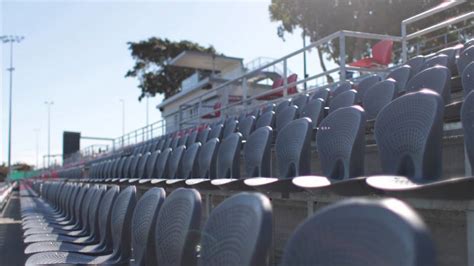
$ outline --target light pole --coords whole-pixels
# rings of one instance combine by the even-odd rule
[[[36,144],[35,142],[36,157],[35,155],[36,159],[36,168],[39,169],[39,137],[40,129],[36,128],[37,129],[34,129],[35,134],[35,138]]]
[[[10,43],[10,67],[6,70],[10,72],[9,98],[9,108],[8,141],[8,173],[10,176],[11,170],[11,148],[12,126],[12,99],[13,77],[13,73],[14,69],[13,64],[13,44],[15,43],[19,43],[25,38],[22,36],[4,35],[6,36],[0,36],[0,40],[4,43]]]
[[[47,107],[47,113],[48,117],[47,124],[48,129],[47,134],[48,134],[47,141],[47,168],[51,167],[50,166],[50,159],[51,155],[50,146],[50,133],[51,127],[50,120],[50,116],[51,106],[55,103],[52,101],[46,101],[44,102]]]

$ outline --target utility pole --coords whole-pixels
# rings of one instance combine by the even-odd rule
[[[8,132],[8,153],[7,157],[8,163],[8,175],[12,174],[11,173],[11,153],[12,147],[11,143],[12,135],[12,106],[13,78],[13,71],[15,70],[13,66],[13,44],[15,43],[19,43],[25,38],[22,36],[18,36],[8,35],[10,36],[4,35],[6,36],[0,36],[0,40],[4,43],[9,43],[10,45],[10,67],[6,70],[10,72],[9,96],[9,109]]]

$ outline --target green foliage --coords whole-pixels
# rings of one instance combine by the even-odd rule
[[[159,94],[164,94],[165,98],[170,97],[180,91],[180,86],[182,81],[195,72],[191,69],[179,68],[167,65],[167,62],[184,51],[198,51],[212,54],[216,54],[215,50],[212,46],[204,47],[196,43],[188,41],[173,42],[167,39],[152,37],[147,40],[136,42],[127,42],[128,46],[135,63],[134,67],[126,73],[125,77],[129,77],[138,78],[139,82],[138,86],[141,90],[139,101],[148,94],[152,96]]]
[[[439,4],[441,0],[386,0],[382,1],[366,0],[343,0],[325,1],[303,0],[272,0],[269,10],[271,20],[281,22],[279,32],[283,31],[292,33],[296,28],[300,28],[314,41],[340,30],[347,30],[401,36],[401,21]],[[368,54],[371,46],[375,41],[352,38],[347,38],[346,45],[347,62],[350,62]],[[469,1],[449,12],[431,17],[416,24],[410,31],[425,27],[441,21],[440,15],[445,19],[456,14],[463,13],[474,8],[473,1]],[[339,56],[338,42],[336,41],[320,48],[334,60]]]

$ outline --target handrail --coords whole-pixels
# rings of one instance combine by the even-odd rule
[[[423,35],[437,30],[443,28],[447,25],[448,25],[464,21],[471,18],[474,18],[474,12],[470,12],[460,16],[449,19],[439,23],[426,28],[410,34],[406,36],[405,40],[410,40],[412,39]]]

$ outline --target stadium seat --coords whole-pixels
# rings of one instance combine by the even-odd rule
[[[468,65],[467,65],[462,74],[462,83],[464,95],[465,98],[473,89],[474,91],[474,62],[473,62]]]
[[[278,104],[275,108],[275,115],[278,116],[278,114],[282,111],[287,107],[291,105],[291,99],[288,99],[284,100],[278,103]]]
[[[363,100],[363,105],[367,115],[367,119],[370,120],[374,119],[380,111],[384,107],[389,103],[396,97],[397,93],[396,86],[397,82],[390,78],[383,81],[377,83],[368,89]]]
[[[441,95],[444,101],[444,104],[449,104],[451,100],[451,75],[449,69],[445,67],[441,66],[435,66],[421,71],[408,81],[406,88],[407,92],[414,92],[418,91],[422,89],[430,89],[436,92]]]
[[[307,94],[302,94],[302,95],[295,97],[291,102],[291,104],[298,107],[298,110],[302,110],[309,100],[310,98],[311,97]]]
[[[222,123],[219,123],[211,127],[211,131],[209,132],[208,139],[216,138],[221,139],[222,139],[223,134],[223,130],[224,126]]]
[[[233,133],[221,142],[217,156],[216,166],[217,170],[217,179],[212,180],[211,183],[212,185],[217,186],[222,189],[231,189],[236,186],[240,187],[242,182],[240,182],[240,155],[242,135],[239,133]]]
[[[330,94],[330,89],[328,88],[320,88],[322,89],[318,89],[312,96],[312,99],[318,99],[318,98],[322,99],[327,103],[328,103]]]
[[[133,252],[132,261],[133,261],[132,265],[152,265],[156,264],[156,258],[154,246],[155,239],[153,238],[158,215],[162,208],[166,195],[165,189],[155,187],[149,189],[141,196],[136,205],[133,215],[131,225],[131,245]]]
[[[51,239],[50,241],[33,243],[28,245],[25,250],[25,254],[29,254],[54,251],[75,252],[86,254],[93,254],[110,253],[112,250],[112,239],[110,234],[111,222],[111,210],[119,192],[119,186],[111,186],[102,196],[98,195],[97,199],[91,206],[89,213],[89,222],[92,226],[91,230],[91,234],[95,236],[98,241],[91,242],[95,244],[79,243],[69,243],[56,241]],[[99,207],[95,209],[97,203],[99,203]]]
[[[467,65],[474,61],[474,46],[473,46],[466,48],[460,55],[458,59],[457,64],[458,73],[462,74]]]
[[[168,160],[168,164],[166,168],[166,170],[163,175],[163,178],[168,179],[173,179],[177,177],[178,172],[181,167],[182,158],[184,153],[185,153],[186,148],[184,145],[178,147],[172,151]]]
[[[381,81],[381,77],[377,75],[373,74],[366,77],[359,82],[356,87],[357,95],[357,102],[360,103],[361,103],[365,95],[366,91],[376,83]]]
[[[109,254],[97,256],[93,256],[76,253],[66,252],[52,252],[36,253],[29,257],[25,264],[27,265],[64,264],[124,264],[129,262],[131,250],[130,244],[131,240],[130,231],[131,233],[131,219],[136,202],[136,189],[134,186],[130,186],[120,192],[112,208],[111,227],[111,234],[113,246],[113,252]]]
[[[198,129],[194,128],[189,134],[185,144],[182,145],[185,145],[187,147],[191,146],[193,144],[197,141],[198,131]]]
[[[293,179],[293,184],[310,191],[314,190],[318,190],[326,188],[339,190],[344,194],[347,189],[350,193],[363,194],[366,190],[355,189],[365,185],[364,179],[355,179],[364,175],[365,137],[366,113],[360,106],[353,106],[338,109],[327,116],[321,123],[316,135],[316,142],[321,164],[322,176],[301,176]]]
[[[230,118],[226,120],[224,125],[222,138],[224,138],[224,139],[231,134],[237,131],[238,125],[238,121],[233,118]]]
[[[387,75],[386,79],[391,79],[395,80],[396,84],[395,89],[396,93],[398,94],[405,91],[405,88],[407,83],[411,76],[412,68],[408,65],[404,65],[397,68],[392,71]]]
[[[163,183],[165,182],[166,174],[168,171],[169,160],[171,156],[172,150],[171,148],[166,148],[161,152],[156,161],[152,171],[150,175],[150,171],[148,176],[152,179],[149,181],[153,184]]]
[[[278,132],[275,145],[278,174],[278,178],[274,177],[265,177],[249,178],[244,181],[246,185],[262,191],[288,192],[302,190],[291,183],[291,178],[298,176],[307,175],[311,174],[311,139],[313,127],[310,119],[305,117],[294,120],[287,125],[279,132]]]
[[[256,120],[257,119],[253,116],[248,116],[244,118],[239,122],[239,129],[238,131],[242,134],[242,138],[243,140],[247,140],[249,135],[255,130]]]
[[[242,192],[225,200],[214,209],[204,226],[201,236],[200,255],[198,259],[198,265],[203,266],[240,265],[265,265],[269,248],[272,240],[272,210],[270,201],[263,194]]]
[[[421,68],[421,71],[439,65],[439,66],[443,66],[449,69],[449,67],[448,56],[444,54],[439,54],[441,55],[436,55],[426,60],[425,61]]]
[[[196,265],[197,253],[197,246],[199,241],[201,217],[201,197],[198,191],[192,189],[178,188],[169,195],[164,202],[159,212],[155,226],[153,245],[149,245],[149,248],[154,248],[157,260],[146,265]]]
[[[325,103],[323,99],[319,98],[309,101],[308,103],[303,109],[301,113],[301,117],[307,117],[311,119],[313,126],[313,128],[317,128],[320,122],[324,116],[324,109]]]
[[[408,64],[411,68],[410,79],[414,76],[419,73],[425,61],[425,57],[423,55],[419,55],[409,59],[406,63],[407,66]]]
[[[353,83],[350,81],[345,81],[337,85],[334,90],[332,96],[335,97],[340,94],[342,93],[350,90],[353,89]]]
[[[258,129],[258,128],[268,126],[273,128],[275,123],[275,112],[271,111],[263,113],[262,113],[256,122],[255,128]]]
[[[458,53],[460,47],[459,45],[455,45],[457,46],[449,47],[445,48],[438,51],[437,54],[437,55],[441,55],[442,54],[448,56],[448,62],[446,66],[451,71],[452,75],[452,76],[456,76],[459,74],[457,69],[456,62],[457,58],[456,57]]]
[[[409,265],[436,265],[436,252],[434,242],[428,229],[418,214],[406,204],[396,199],[371,200],[365,199],[348,199],[323,208],[314,215],[303,222],[290,237],[284,249],[282,261],[282,266],[325,265],[351,266],[358,265],[384,265],[388,266]]]
[[[207,142],[209,138],[209,134],[211,130],[211,129],[207,127],[199,131],[196,141],[198,142],[205,143]]]
[[[182,160],[181,167],[179,167],[177,177],[179,178],[186,179],[196,177],[199,175],[199,171],[198,158],[197,160],[200,150],[201,146],[202,146],[200,142],[196,142],[189,146],[186,150],[183,156]]]
[[[246,177],[271,177],[271,153],[272,131],[272,127],[261,127],[256,130],[249,136],[245,145],[243,153]]]
[[[424,89],[418,92],[407,94],[396,99],[382,110],[377,117],[375,124],[375,138],[378,146],[382,170],[386,176],[374,176],[367,179],[368,184],[382,190],[394,190],[415,189],[440,178],[442,173],[442,145],[444,105],[441,96],[432,90]]]
[[[218,138],[214,138],[209,140],[201,147],[198,158],[198,162],[199,172],[198,176],[192,178],[185,181],[186,185],[191,186],[195,188],[201,189],[211,189],[214,187],[210,184],[210,180],[217,178],[216,176],[217,172],[216,168],[217,155],[219,150],[219,146],[220,142]]]
[[[367,68],[371,68],[384,67],[391,63],[392,52],[393,44],[393,40],[382,40],[373,45],[372,50],[372,57],[366,57],[354,62],[348,65],[355,67]]]
[[[267,103],[269,104],[266,104],[262,107],[260,115],[261,114],[271,111],[274,111],[276,107],[276,104],[272,103]],[[258,113],[255,114],[250,114],[253,115],[256,117],[259,117],[255,115],[258,115]],[[258,109],[256,109],[257,111],[258,112]],[[254,111],[255,113],[255,110]]]
[[[276,117],[275,126],[277,132],[279,131],[289,123],[297,118],[298,111],[298,107],[293,105],[289,106],[288,106],[278,113]]]
[[[352,105],[356,104],[357,100],[357,91],[353,90],[350,90],[343,93],[342,93],[336,97],[332,98],[329,107],[329,113],[330,113],[340,108],[352,106]]]
[[[137,174],[136,178],[141,179],[146,179],[148,178],[147,173],[147,165],[149,160],[151,156],[150,152],[147,152],[147,153],[143,155],[138,166]]]

